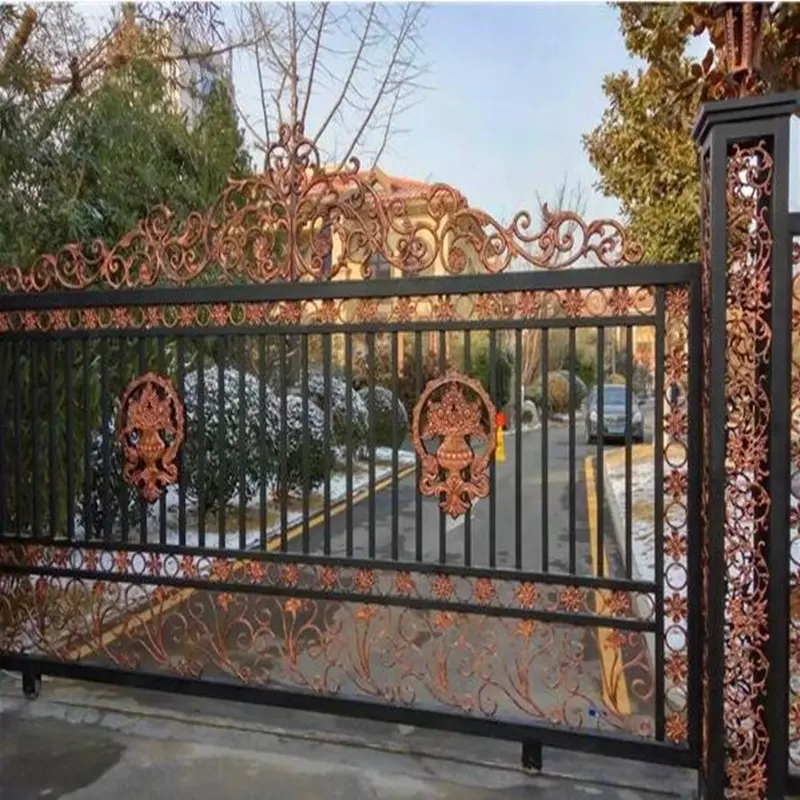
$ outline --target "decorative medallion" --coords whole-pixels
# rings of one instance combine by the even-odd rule
[[[123,466],[123,478],[130,484],[137,487],[143,499],[151,504],[159,499],[167,486],[177,482],[178,470],[175,460],[184,438],[184,407],[170,379],[151,373],[147,373],[129,383],[122,396],[118,418],[117,431],[125,462]]]
[[[490,485],[486,471],[496,448],[496,410],[489,395],[479,381],[455,371],[449,371],[443,376],[429,381],[415,406],[413,414],[412,441],[421,462],[420,492],[427,496],[441,495],[440,507],[454,519],[465,513],[476,499],[488,497]],[[424,440],[441,439],[438,448],[432,453],[425,448]]]

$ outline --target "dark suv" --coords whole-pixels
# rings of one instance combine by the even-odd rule
[[[631,440],[641,443],[644,439],[644,417],[635,393],[631,395],[631,420],[626,420],[626,386],[617,384],[608,384],[603,387],[603,421],[598,421],[598,392],[596,386],[591,389],[587,397],[584,410],[586,435],[587,442],[591,443],[597,440],[598,431],[602,430],[603,439],[625,439],[630,429]]]

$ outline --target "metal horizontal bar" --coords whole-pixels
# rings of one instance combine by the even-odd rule
[[[654,623],[630,618],[615,618],[596,615],[554,611],[543,609],[526,609],[443,601],[434,598],[375,594],[363,594],[345,591],[324,591],[311,589],[283,587],[266,584],[254,584],[181,578],[166,576],[140,576],[112,573],[99,573],[90,571],[44,567],[32,569],[21,567],[9,567],[7,573],[27,575],[32,574],[55,577],[157,587],[167,587],[211,592],[247,594],[276,597],[311,599],[329,602],[353,603],[410,608],[422,611],[446,611],[512,619],[530,619],[548,623],[571,625],[578,627],[600,627],[643,632],[655,632]]]
[[[378,280],[283,282],[241,286],[163,287],[129,290],[112,290],[102,289],[34,294],[6,293],[0,295],[0,311],[18,310],[94,308],[117,305],[132,306],[171,305],[229,302],[267,302],[279,300],[390,298],[394,297],[569,289],[596,289],[635,286],[663,286],[684,284],[693,280],[700,270],[699,263],[637,265],[613,268],[602,267],[555,270],[530,270],[487,275],[458,275]]]
[[[554,572],[519,571],[501,568],[486,568],[434,563],[341,557],[283,552],[236,551],[205,548],[130,542],[124,543],[82,542],[77,546],[62,540],[7,537],[0,538],[0,542],[50,547],[57,546],[70,548],[114,552],[145,553],[179,557],[184,555],[245,562],[255,561],[294,564],[300,566],[326,566],[358,569],[369,568],[378,571],[449,575],[467,578],[486,578],[499,581],[524,582],[601,590],[629,591],[650,594],[656,591],[656,583],[649,581],[621,579],[608,577],[599,578]],[[18,567],[0,562],[0,573]],[[32,572],[35,568],[23,564],[22,571]],[[95,577],[106,574],[94,572]]]
[[[800,212],[794,212],[789,214],[789,229],[790,235],[795,236],[800,236]]]
[[[135,337],[152,338],[167,336],[171,338],[187,337],[194,338],[213,336],[270,335],[277,336],[300,335],[315,335],[335,333],[374,333],[432,331],[564,329],[573,328],[613,328],[627,326],[642,327],[655,325],[656,315],[636,315],[634,316],[572,317],[561,316],[542,319],[533,318],[516,320],[500,317],[489,319],[468,319],[443,322],[419,319],[411,322],[380,321],[371,323],[264,325],[258,326],[249,324],[212,327],[197,326],[184,328],[166,326],[147,328],[113,328],[47,331],[17,331],[0,333],[0,337],[13,341],[16,337],[28,340],[77,339],[101,340],[105,338]]]
[[[697,766],[698,756],[685,747],[644,739],[627,734],[559,726],[542,721],[534,721],[527,724],[449,711],[438,711],[364,700],[207,680],[195,680],[142,671],[132,672],[97,666],[58,662],[16,655],[0,655],[0,668],[15,671],[32,671],[57,677],[197,696],[345,716],[519,742],[535,740],[546,746],[661,764],[692,768]]]

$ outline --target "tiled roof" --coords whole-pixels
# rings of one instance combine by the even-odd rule
[[[435,184],[404,177],[388,175],[378,168],[363,170],[355,174],[374,189],[376,193],[385,195],[389,199],[402,199],[407,200],[424,199],[429,196]],[[350,176],[346,173],[341,176],[335,176],[331,182],[331,188],[340,191],[346,191],[353,184],[349,181]],[[467,201],[463,194],[454,189],[461,204],[467,206]]]

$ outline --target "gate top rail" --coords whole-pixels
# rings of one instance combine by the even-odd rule
[[[141,288],[158,284],[213,284],[324,281],[346,276],[348,268],[355,265],[363,278],[373,277],[373,258],[379,256],[403,277],[428,274],[503,273],[516,261],[540,269],[564,269],[590,256],[609,267],[640,263],[644,252],[621,223],[608,218],[588,222],[572,211],[543,209],[542,226],[536,230],[530,212],[520,210],[506,226],[482,210],[469,206],[460,191],[441,183],[425,186],[410,198],[392,195],[375,186],[374,173],[362,171],[356,158],[344,169],[331,170],[322,164],[315,144],[304,136],[302,127],[283,125],[278,140],[269,150],[265,172],[242,179],[232,179],[209,210],[192,212],[182,221],[169,209],[162,206],[110,246],[98,238],[91,243],[72,243],[51,254],[39,256],[30,266],[0,265],[0,291],[31,294],[57,290]]]

